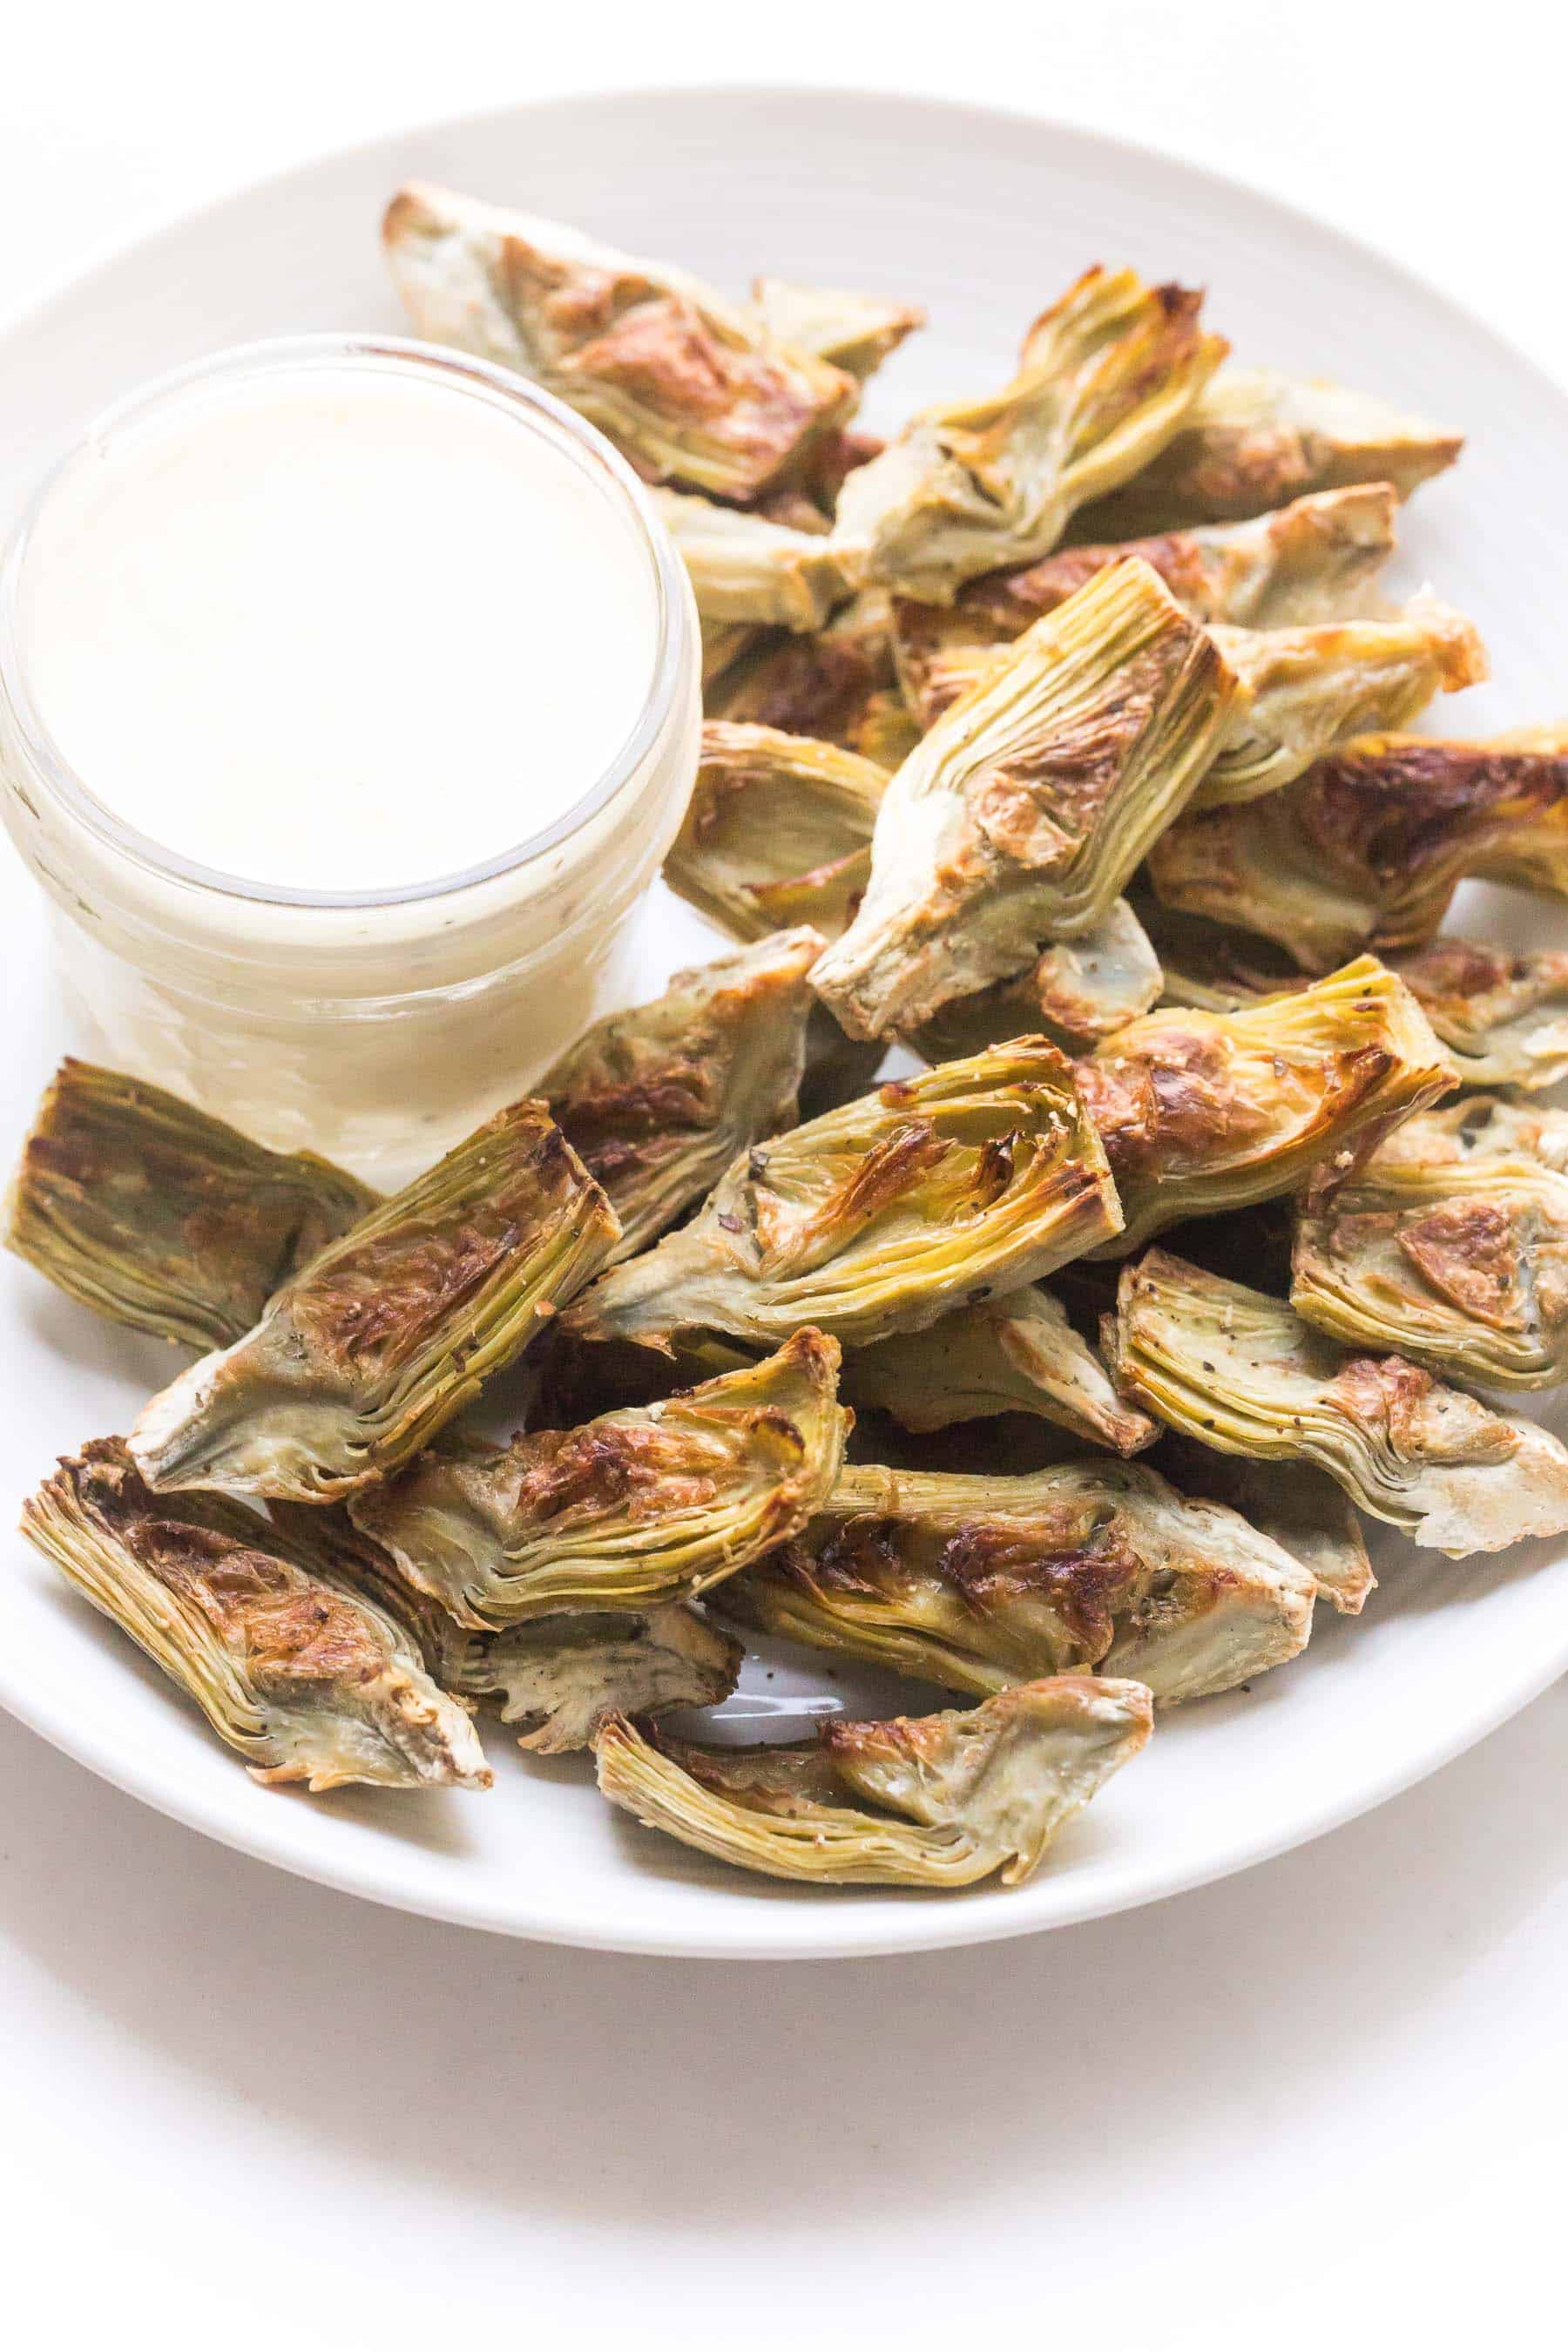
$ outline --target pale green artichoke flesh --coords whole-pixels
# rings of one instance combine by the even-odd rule
[[[277,1288],[373,1208],[378,1196],[356,1179],[313,1155],[275,1153],[159,1087],[79,1061],[65,1061],[44,1097],[10,1188],[6,1244],[70,1296],[114,1320],[200,1349],[225,1346],[250,1328]]]
[[[855,378],[810,354],[777,343],[742,311],[686,273],[596,244],[572,227],[486,205],[425,184],[409,184],[392,200],[384,223],[384,242],[394,281],[417,334],[523,372],[597,426],[647,476],[745,504],[800,461],[814,439],[841,424],[853,411],[859,392]]]
[[[849,1418],[837,1403],[838,1349],[815,1330],[804,1328],[772,1357],[647,1406],[616,1409],[580,1427],[521,1435],[505,1448],[433,1452],[348,1505],[356,1528],[390,1555],[399,1575],[461,1623],[481,1632],[568,1610],[642,1610],[668,1600],[693,1598],[801,1527],[830,1491],[841,1466]]]
[[[274,1548],[265,1521],[221,1496],[157,1496],[144,1486],[121,1443],[110,1439],[66,1460],[23,1508],[23,1533],[70,1583],[115,1622],[197,1704],[215,1730],[245,1759],[255,1778],[268,1783],[304,1782],[314,1791],[356,1782],[396,1788],[447,1785],[487,1789],[492,1780],[466,1711],[436,1686],[405,1626],[325,1565],[307,1570]]]
[[[1007,1886],[1027,1878],[1057,1832],[1146,1741],[1152,1725],[1150,1694],[1135,1682],[1066,1676],[1013,1687],[969,1710],[873,1724],[830,1719],[810,1744],[754,1748],[716,1748],[647,1738],[624,1718],[605,1725],[595,1742],[600,1788],[607,1798],[644,1823],[734,1865],[788,1879],[839,1885],[959,1887],[995,1874]]]
[[[865,1659],[923,1681],[982,1696],[1047,1675],[1093,1670],[1142,1681],[1160,1702],[1221,1693],[1298,1654],[1310,1638],[1316,1586],[1312,1572],[1231,1509],[1183,1497],[1144,1465],[1093,1461],[1064,1464],[1022,1476],[977,1476],[850,1466],[802,1538],[759,1560],[724,1589],[721,1612],[747,1627]]]
[[[1121,1215],[1099,1138],[1077,1097],[1066,1062],[1037,1037],[922,1073],[805,1124],[736,1160],[695,1219],[643,1257],[610,1270],[563,1318],[567,1337],[593,1344],[619,1339],[666,1349],[676,1333],[707,1328],[772,1346],[809,1322],[856,1346],[935,1322],[951,1306],[1021,1287],[1117,1232]]]
[[[1204,1445],[1264,1461],[1306,1462],[1326,1471],[1362,1509],[1403,1529],[1418,1544],[1458,1558],[1568,1529],[1568,1450],[1534,1423],[1498,1412],[1398,1356],[1353,1355],[1306,1324],[1289,1306],[1153,1249],[1125,1269],[1103,1342],[1113,1375],[1128,1398]]]
[[[275,1296],[257,1326],[226,1349],[201,1359],[146,1406],[129,1441],[138,1469],[153,1488],[199,1487],[307,1501],[329,1501],[391,1471],[422,1447],[477,1391],[486,1377],[514,1359],[604,1262],[620,1234],[614,1212],[540,1103],[524,1101],[497,1115],[435,1168],[360,1221]]]

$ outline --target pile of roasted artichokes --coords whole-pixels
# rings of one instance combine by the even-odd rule
[[[68,1062],[47,1093],[12,1191],[10,1245],[89,1307],[201,1352],[120,1437],[85,1444],[25,1507],[32,1541],[168,1671],[263,1780],[488,1787],[473,1712],[494,1712],[536,1750],[593,1749],[604,1793],[644,1822],[728,1862],[789,1879],[947,1887],[1026,1876],[1059,1825],[1148,1739],[1154,1707],[1236,1688],[1303,1650],[1318,1601],[1353,1615],[1373,1583],[1358,1510],[1455,1557],[1568,1530],[1568,1450],[1515,1407],[1568,1375],[1568,1118],[1531,1100],[1568,1073],[1568,958],[1436,937],[1462,877],[1568,895],[1568,731],[1465,742],[1406,731],[1433,698],[1485,675],[1477,632],[1429,592],[1394,604],[1378,589],[1405,497],[1458,456],[1459,439],[1363,394],[1230,364],[1194,292],[1095,268],[1038,317],[1005,381],[918,415],[884,445],[856,421],[863,383],[921,321],[905,304],[761,279],[747,304],[561,227],[416,185],[387,212],[387,257],[416,330],[524,371],[602,428],[643,477],[689,569],[702,626],[709,725],[667,882],[735,944],[587,1034],[537,1087],[391,1199],[309,1155],[280,1156],[150,1085]],[[830,1717],[800,1746],[701,1744],[656,1719],[723,1699],[756,1635],[868,1662],[960,1704],[879,1723]],[[527,1350],[536,1371],[527,1427],[502,1445],[463,1418],[487,1377]]]

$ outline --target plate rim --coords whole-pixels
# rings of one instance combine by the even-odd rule
[[[871,1958],[989,1943],[1059,1930],[1171,1898],[1247,1870],[1363,1817],[1443,1769],[1511,1719],[1568,1670],[1568,1622],[1558,1644],[1540,1651],[1457,1730],[1450,1723],[1357,1790],[1352,1799],[1331,1798],[1277,1830],[1265,1825],[1202,1860],[1164,1868],[1140,1861],[1135,1884],[1110,1885],[1059,1919],[1012,1918],[1002,1906],[974,1913],[962,1898],[890,1910],[884,1927],[872,1907],[852,1918],[837,1909],[828,1890],[788,1910],[795,1930],[787,1937],[770,1929],[766,1912],[728,1906],[720,1933],[619,1929],[613,1916],[589,1924],[536,1906],[526,1920],[431,1889],[401,1887],[376,1874],[373,1840],[339,1859],[280,1853],[263,1824],[224,1820],[182,1788],[139,1780],[132,1762],[93,1737],[92,1723],[47,1705],[52,1685],[20,1683],[0,1650],[0,1704],[32,1733],[150,1810],[255,1862],[394,1910],[485,1932],[598,1951],[709,1960]],[[1371,239],[1246,179],[1162,144],[1023,106],[854,82],[759,81],[698,78],[650,85],[599,84],[443,115],[405,120],[224,185],[198,201],[154,209],[97,246],[58,279],[0,313],[0,342],[25,336],[121,261],[231,205],[241,206],[311,173],[436,134],[459,141],[468,131],[576,110],[658,108],[678,101],[748,102],[931,116],[979,131],[992,124],[1177,172],[1292,230],[1304,231],[1436,303],[1559,403],[1568,402],[1568,385],[1467,301]]]

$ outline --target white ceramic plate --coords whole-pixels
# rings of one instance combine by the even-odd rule
[[[1476,616],[1494,651],[1495,680],[1443,714],[1467,731],[1562,714],[1562,547],[1568,542],[1568,402],[1546,379],[1435,292],[1312,221],[1184,164],[1007,114],[862,95],[713,91],[610,97],[526,108],[410,134],[322,160],[133,245],[0,337],[0,480],[7,506],[59,441],[115,394],[180,361],[258,335],[398,322],[378,259],[376,223],[387,194],[410,173],[573,220],[632,248],[677,258],[737,293],[758,268],[919,299],[932,321],[878,380],[872,421],[891,421],[915,403],[1000,380],[1025,322],[1089,261],[1103,258],[1210,287],[1209,317],[1245,357],[1340,377],[1463,425],[1473,436],[1464,465],[1407,509],[1405,576],[1427,576]],[[796,1891],[711,1866],[605,1807],[583,1759],[524,1762],[492,1727],[495,1794],[309,1798],[258,1790],[131,1646],[9,1537],[0,1588],[0,1700],[100,1774],[206,1833],[289,1869],[383,1902],[504,1932],[600,1947],[721,1957],[859,1954],[1004,1937],[1138,1905],[1253,1863],[1342,1822],[1426,1774],[1518,1709],[1568,1663],[1568,1549],[1539,1546],[1464,1564],[1383,1545],[1383,1585],[1359,1622],[1322,1613],[1310,1654],[1253,1688],[1165,1717],[1151,1751],[1071,1827],[1026,1888],[953,1896]],[[0,1490],[7,1515],[58,1452],[125,1424],[172,1364],[166,1349],[101,1324],[7,1259],[0,1292]],[[9,856],[0,857],[9,1019],[0,1145],[8,1153],[65,1040],[36,896]],[[777,1661],[752,1665],[737,1706],[758,1715],[910,1696]],[[705,927],[665,899],[647,914],[648,993],[673,963],[710,950]],[[1539,910],[1500,894],[1473,916],[1495,936],[1543,941]]]

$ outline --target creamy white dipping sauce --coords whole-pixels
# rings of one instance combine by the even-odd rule
[[[169,1086],[275,1146],[310,1146],[384,1183],[401,1181],[523,1092],[594,1019],[637,996],[626,919],[676,832],[694,775],[700,719],[697,620],[684,569],[630,471],[595,432],[520,377],[466,356],[395,339],[354,336],[257,345],[165,380],[100,421],[47,480],[11,541],[0,583],[0,814],[52,903],[62,968],[94,1057]]]
[[[404,888],[490,862],[558,823],[608,767],[634,728],[653,680],[659,640],[654,577],[630,517],[551,443],[452,383],[330,367],[212,385],[199,401],[153,416],[105,461],[75,470],[42,513],[30,547],[19,631],[37,716],[89,792],[125,824],[190,862],[254,883],[329,893]]]

